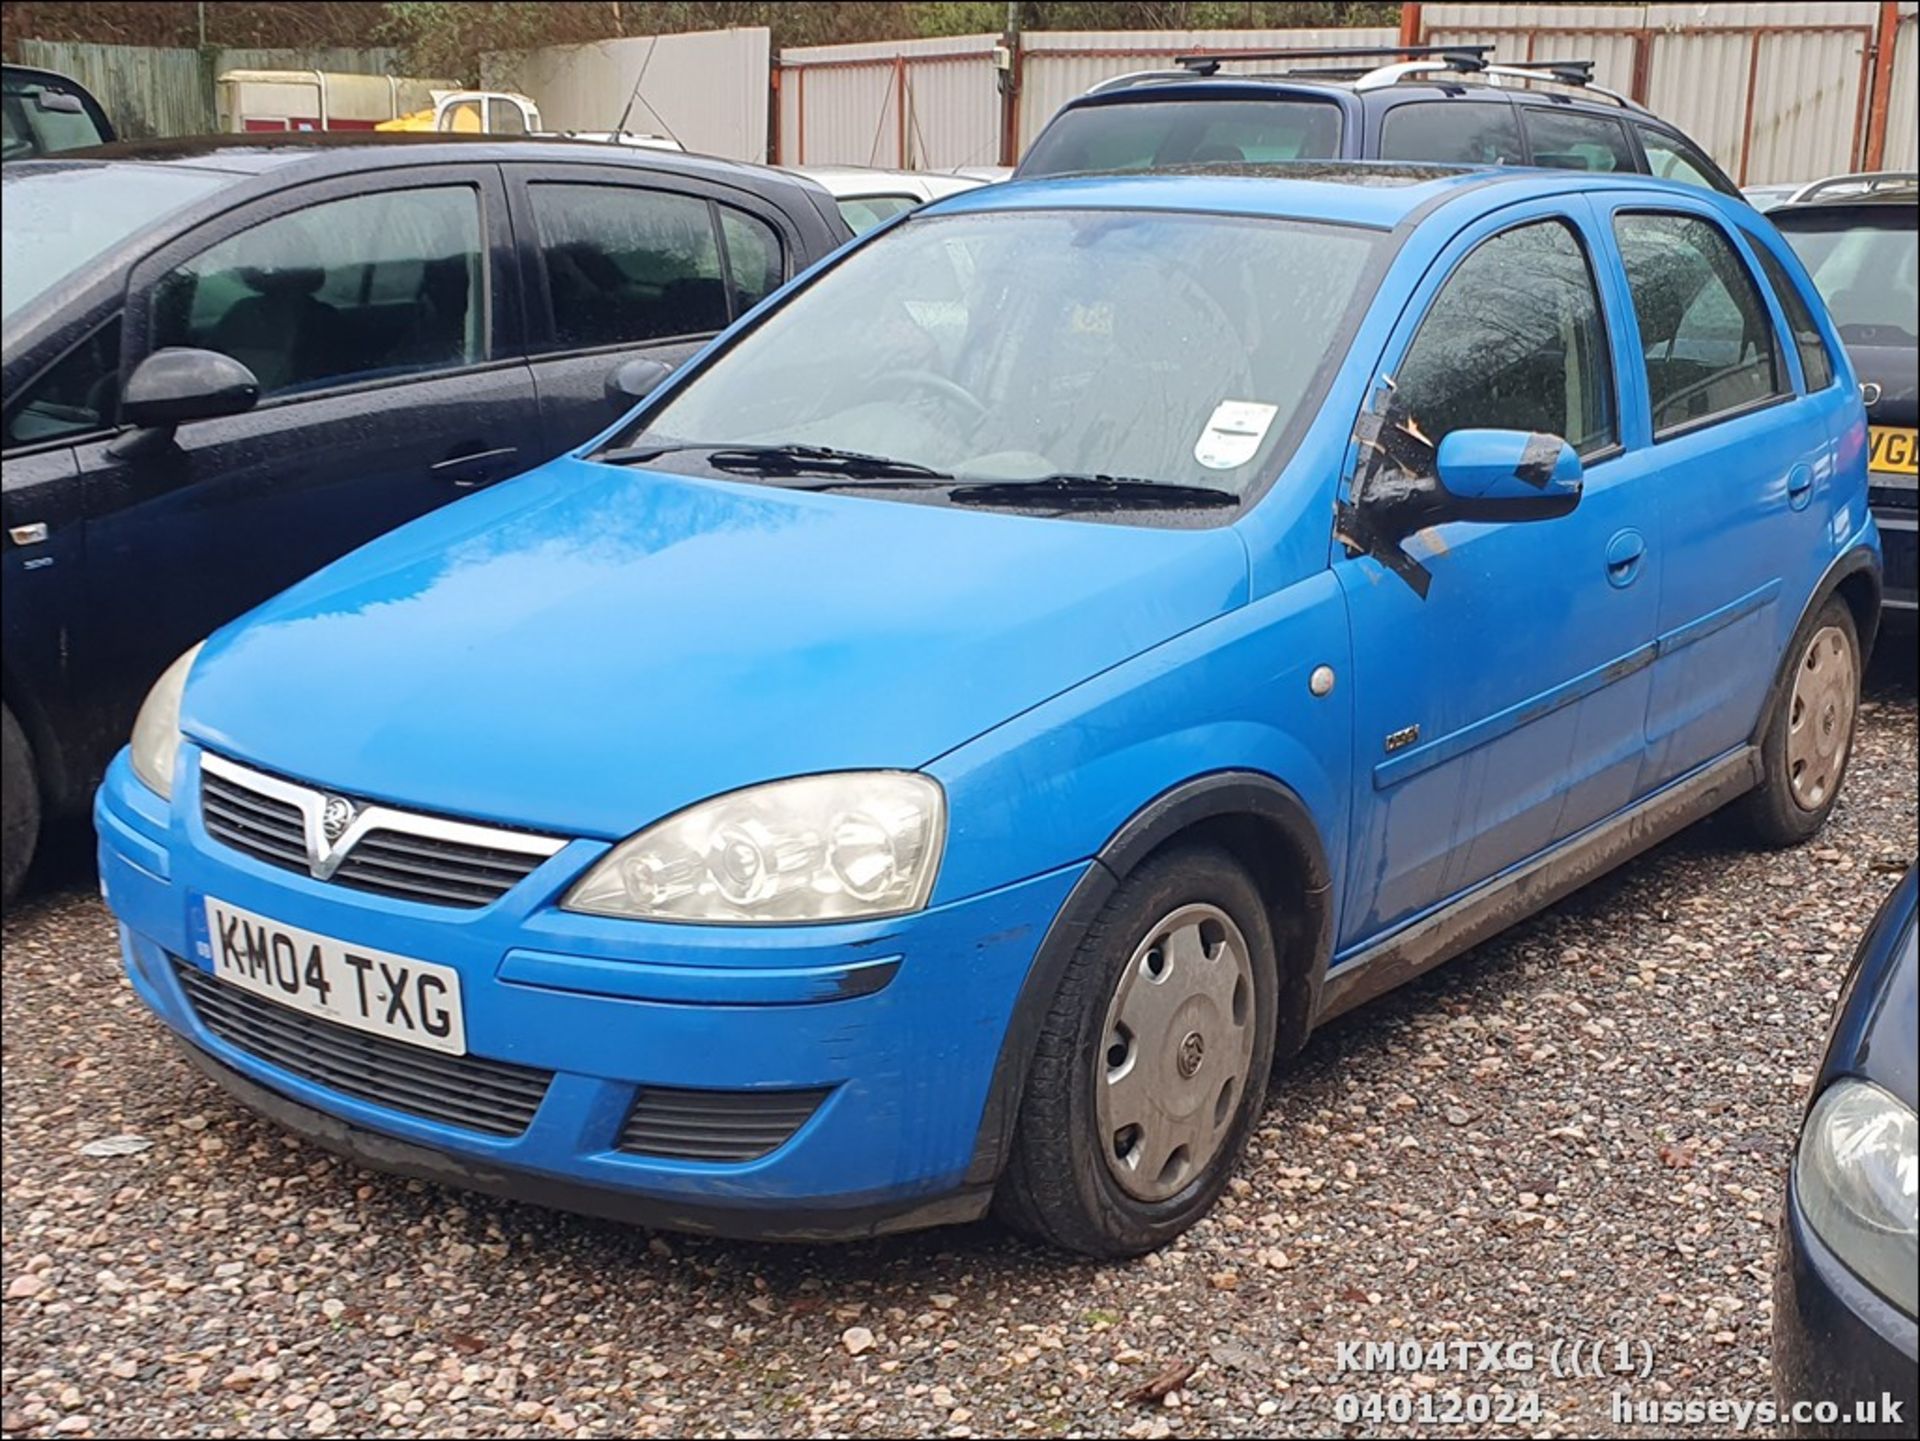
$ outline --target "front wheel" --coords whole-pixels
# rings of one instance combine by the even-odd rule
[[[1254,883],[1229,854],[1197,846],[1152,858],[1122,882],[1077,949],[1044,1024],[1022,1105],[1009,1166],[995,1201],[1001,1218],[1037,1239],[1084,1254],[1116,1258],[1151,1251],[1189,1228],[1216,1203],[1263,1104],[1274,1055],[1278,961],[1265,909]]]
[[[1793,668],[1781,687],[1761,742],[1764,777],[1760,785],[1740,802],[1740,816],[1759,844],[1774,847],[1797,845],[1809,839],[1825,825],[1841,788],[1853,748],[1863,670],[1856,627],[1846,602],[1833,596],[1794,639]]]
[[[31,748],[10,707],[0,705],[0,903],[10,903],[17,891],[34,854],[40,823],[40,801]]]

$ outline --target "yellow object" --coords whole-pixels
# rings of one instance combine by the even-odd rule
[[[1917,433],[1915,429],[1874,426],[1870,428],[1870,470],[1885,473],[1915,475],[1920,468],[1917,464]]]
[[[396,118],[377,123],[373,129],[383,132],[435,132],[435,108],[429,107]],[[477,124],[471,124],[463,128],[477,131]]]

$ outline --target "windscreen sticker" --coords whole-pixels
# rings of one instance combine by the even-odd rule
[[[1212,470],[1228,470],[1246,464],[1258,451],[1277,412],[1277,406],[1251,401],[1228,400],[1220,403],[1213,412],[1194,449],[1194,455],[1199,464]]]

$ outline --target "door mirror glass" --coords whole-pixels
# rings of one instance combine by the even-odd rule
[[[1439,445],[1435,462],[1440,494],[1435,498],[1441,519],[1504,522],[1544,520],[1564,515],[1576,508],[1582,489],[1582,464],[1570,444],[1557,435],[1493,429],[1459,429],[1448,434]]]
[[[241,362],[214,351],[184,347],[159,350],[149,355],[130,375],[121,403],[123,419],[142,429],[169,428],[188,422],[236,414],[252,408],[259,396],[260,386],[253,372]]]
[[[660,360],[648,358],[635,358],[620,364],[608,376],[606,383],[607,398],[618,409],[624,410],[647,395],[661,383],[673,368]]]

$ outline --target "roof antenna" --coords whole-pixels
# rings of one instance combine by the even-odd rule
[[[656,34],[651,38],[649,47],[625,107],[613,132],[616,138],[626,133],[626,127],[633,107],[638,99],[645,75],[660,37]]]

